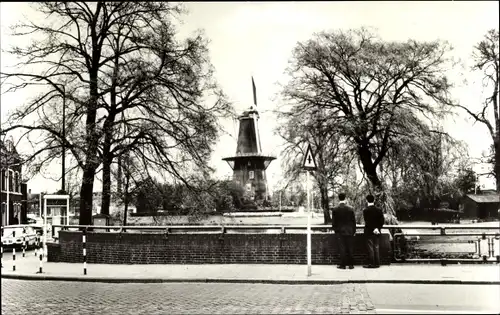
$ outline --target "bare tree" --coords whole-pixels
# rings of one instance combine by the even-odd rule
[[[340,135],[336,130],[329,127],[325,122],[327,119],[322,111],[308,111],[298,112],[293,111],[289,112],[280,112],[279,116],[283,119],[277,129],[278,135],[286,142],[282,154],[282,163],[284,170],[284,175],[289,181],[297,180],[303,171],[302,164],[306,148],[310,143],[314,152],[317,165],[317,169],[313,174],[320,191],[321,201],[321,206],[323,210],[325,224],[331,221],[329,210],[329,191],[334,190],[337,186],[337,178],[350,157],[352,157],[346,149],[347,145]]]
[[[440,42],[419,42],[412,40],[405,42],[384,42],[365,29],[345,31],[323,32],[315,35],[313,39],[298,44],[294,50],[291,65],[288,70],[291,80],[284,88],[283,95],[286,100],[295,104],[296,111],[314,107],[324,109],[329,121],[329,126],[338,130],[352,145],[361,163],[363,170],[376,192],[381,193],[381,200],[385,199],[383,183],[380,179],[378,167],[386,156],[392,141],[401,136],[397,126],[403,124],[405,119],[414,119],[410,116],[435,118],[441,116],[445,105],[452,104],[448,97],[450,86],[445,75],[446,56],[449,46]]]
[[[115,174],[123,183],[123,188],[115,194],[116,199],[118,202],[118,204],[123,206],[123,220],[122,225],[126,226],[127,224],[129,208],[129,204],[134,200],[133,195],[140,185],[145,179],[146,174],[140,170],[134,160],[130,158],[130,155],[125,154],[120,157],[121,163],[120,173]]]
[[[9,120],[10,125],[3,132],[22,129],[26,138],[33,139],[41,135],[42,139],[32,143],[36,148],[27,160],[37,160],[40,167],[59,157],[62,144],[73,155],[82,171],[82,183],[80,191],[80,224],[91,224],[93,181],[99,166],[103,165],[103,207],[105,212],[109,209],[110,185],[110,171],[114,158],[131,151],[138,155],[142,164],[157,171],[167,171],[174,176],[181,177],[182,167],[192,161],[205,167],[205,160],[217,134],[216,114],[227,110],[226,102],[215,101],[216,106],[204,107],[201,99],[211,90],[217,99],[221,95],[211,78],[211,69],[207,56],[206,43],[200,35],[180,43],[174,39],[175,29],[172,22],[182,11],[180,7],[166,2],[98,2],[94,3],[80,2],[48,2],[36,4],[39,11],[48,18],[39,24],[32,21],[24,22],[14,27],[14,34],[20,36],[28,35],[34,40],[27,47],[14,47],[9,51],[21,59],[17,72],[2,73],[3,84],[10,83],[9,91],[42,86],[42,92],[13,113]],[[61,97],[66,99],[66,129],[63,135],[61,119]],[[128,134],[115,133],[122,125],[127,125]],[[125,119],[119,119],[121,112],[126,112]]]
[[[115,58],[110,65],[110,73],[105,79],[110,91],[109,102],[106,106],[107,115],[104,124],[104,140],[102,148],[103,168],[103,197],[102,208],[104,212],[108,212],[111,192],[111,165],[114,159],[131,150],[135,152],[142,167],[160,169],[187,184],[182,171],[190,167],[196,168],[202,172],[208,169],[207,162],[219,128],[217,117],[228,115],[230,108],[223,95],[212,78],[213,70],[208,58],[207,42],[200,34],[181,43],[175,40],[175,28],[166,16],[156,16],[157,11],[150,16],[138,15],[128,16],[110,32],[108,40],[110,49],[114,51]],[[207,93],[215,101],[208,107],[203,101]],[[134,50],[133,54],[120,52]],[[148,24],[141,23],[147,18]],[[116,130],[124,130],[117,134]]]
[[[493,141],[493,154],[492,158],[494,167],[493,173],[496,180],[496,191],[500,193],[500,114],[499,95],[500,71],[499,30],[492,29],[487,32],[483,39],[474,48],[475,50],[473,55],[475,62],[472,68],[483,72],[483,87],[489,89],[488,97],[485,99],[479,112],[474,112],[467,106],[457,105],[463,109],[478,122],[482,123],[487,127]]]
[[[433,207],[432,201],[438,199],[444,195],[453,182],[453,170],[458,168],[458,163],[463,156],[463,152],[467,151],[463,143],[457,141],[439,128],[434,128],[423,125],[417,128],[408,123],[406,127],[420,130],[418,140],[409,140],[403,137],[394,141],[388,152],[386,159],[382,162],[383,168],[381,175],[387,183],[392,183],[390,188],[396,203],[396,208],[412,208],[418,199],[429,208]]]

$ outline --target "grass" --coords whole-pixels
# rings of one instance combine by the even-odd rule
[[[477,241],[482,237],[478,236],[452,236],[456,233],[499,233],[500,227],[499,222],[494,222],[472,223],[469,221],[462,221],[460,227],[469,227],[465,229],[446,229],[446,236],[420,236],[420,240],[408,244],[407,258],[479,258],[479,252],[476,252],[476,247],[475,242],[480,248],[480,254],[489,256],[487,240]],[[498,239],[494,239],[494,256],[500,255],[500,243]],[[427,222],[405,222],[401,225],[432,225]],[[491,227],[488,230],[474,229],[478,226],[485,227]],[[432,232],[428,230],[416,230],[419,232]],[[439,230],[434,230],[432,234],[439,234]],[[467,242],[472,240],[472,244]]]

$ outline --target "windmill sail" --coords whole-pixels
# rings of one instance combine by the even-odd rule
[[[252,81],[253,95],[254,105],[257,106],[257,99],[256,92],[256,88],[253,77],[252,75]]]

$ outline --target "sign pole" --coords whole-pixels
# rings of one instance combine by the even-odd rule
[[[314,190],[311,189],[311,205],[312,217],[314,217],[314,212],[315,214],[314,209],[315,209],[314,206],[314,199],[315,193],[314,195]]]
[[[307,195],[307,207],[308,211],[307,218],[307,276],[311,276],[311,218],[310,197],[310,187],[309,174],[309,170],[306,171],[307,177],[306,175]]]

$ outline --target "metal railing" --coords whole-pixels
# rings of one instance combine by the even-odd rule
[[[267,231],[267,233],[275,234],[291,232],[306,232],[307,225],[257,225],[253,226],[247,225],[205,225],[201,226],[195,225],[178,225],[156,226],[104,226],[82,225],[52,225],[53,229],[52,230],[54,234],[60,230],[74,230],[76,231],[84,229],[88,230],[103,231],[114,233],[123,233],[129,231],[152,232],[164,233],[167,229],[169,233],[222,233],[226,234],[239,233],[246,233],[250,234],[259,231],[257,232]],[[332,228],[328,225],[312,225],[310,229],[314,232],[330,232]],[[358,226],[357,229],[363,228],[363,226]]]
[[[252,233],[257,230],[258,231],[266,230],[271,231],[280,231],[280,233],[285,233],[288,231],[301,231],[305,232],[307,228],[306,224],[300,225],[177,225],[155,226],[117,226],[73,225],[60,225],[54,224],[52,227],[53,234],[59,230],[95,230],[111,232],[125,232],[129,230],[134,231],[146,231],[153,232],[157,231],[161,232],[167,229],[172,233],[178,232],[179,233],[185,232],[198,233],[214,232],[224,229],[225,233],[230,233],[235,231]],[[384,225],[382,230],[404,230],[412,229],[439,230],[441,235],[447,235],[446,230],[496,230],[500,231],[500,227],[476,226],[450,225]],[[320,232],[331,233],[333,228],[329,225],[321,224],[311,225],[312,232]],[[357,231],[362,230],[365,225],[356,225]],[[471,235],[469,232],[465,235]],[[425,233],[421,235],[429,235]],[[453,235],[458,236],[454,232]]]
[[[413,232],[400,232],[394,233],[393,240],[393,257],[395,262],[438,262],[444,265],[451,263],[487,263],[489,262],[500,263],[500,256],[495,254],[495,240],[500,242],[500,227],[482,226],[439,225],[432,226],[397,226],[399,230],[410,229],[438,230],[438,233]],[[474,252],[448,252],[449,254],[466,253],[471,254],[477,258],[408,258],[410,252],[420,245],[427,244],[451,244],[474,244]],[[487,251],[488,255],[481,255],[481,241],[486,240],[488,247]],[[471,232],[470,230],[474,230],[481,231],[489,230],[489,232]],[[415,240],[416,235],[417,237],[424,236],[423,240]],[[459,232],[450,233],[448,230],[454,230]],[[459,230],[468,230],[466,233]],[[456,238],[450,240],[445,238]],[[468,236],[470,239],[463,239]]]

